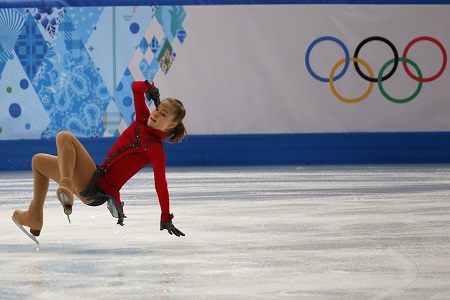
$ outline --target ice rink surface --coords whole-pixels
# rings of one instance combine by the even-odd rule
[[[179,238],[159,230],[160,210],[153,184],[152,169],[145,169],[122,188],[122,198],[127,218],[123,227],[118,225],[105,206],[89,208],[76,199],[70,225],[55,195],[56,183],[51,184],[44,211],[45,222],[39,240],[39,247],[17,228],[10,219],[14,209],[26,209],[32,197],[32,172],[0,172],[0,299],[297,299],[450,299],[450,165],[380,165],[374,166],[311,166],[211,168],[168,168],[167,173],[174,224],[187,235]]]

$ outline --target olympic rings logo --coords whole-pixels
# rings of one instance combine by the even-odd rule
[[[328,82],[333,95],[340,100],[347,103],[356,103],[361,101],[368,97],[372,90],[374,83],[377,83],[381,94],[388,100],[395,103],[406,103],[416,98],[420,91],[424,82],[434,81],[442,75],[446,67],[447,61],[447,56],[446,51],[442,44],[434,38],[427,36],[418,37],[409,42],[405,48],[401,57],[399,57],[397,50],[393,44],[388,39],[378,36],[374,36],[364,39],[356,48],[353,57],[350,57],[348,49],[343,42],[336,38],[331,36],[323,36],[313,41],[309,46],[306,52],[305,61],[307,69],[311,76],[321,82]],[[322,41],[329,41],[337,43],[343,50],[346,57],[338,61],[331,70],[328,78],[317,75],[312,69],[310,63],[311,50]],[[417,64],[406,56],[412,46],[421,41],[427,41],[436,45],[440,50],[442,54],[442,65],[438,72],[432,76],[423,78],[422,72]],[[369,88],[359,97],[350,99],[343,96],[337,92],[334,82],[340,79],[346,72],[349,66],[350,62],[353,62],[356,71],[360,77],[369,82]],[[393,76],[397,69],[399,62],[401,62],[406,74],[412,79],[418,83],[417,87],[414,93],[408,97],[402,99],[394,98],[386,92],[383,86],[383,82]],[[381,68],[376,78],[371,68],[368,63],[358,57],[359,53],[363,46],[372,41],[379,41],[388,45],[393,53],[393,58],[387,61]],[[360,64],[364,67],[369,75],[369,77],[360,70]],[[409,69],[408,64],[415,69],[417,76]],[[340,65],[344,65],[341,71],[337,75],[336,73]],[[392,64],[391,70],[384,76],[386,70]]]

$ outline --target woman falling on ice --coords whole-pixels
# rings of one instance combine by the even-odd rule
[[[187,134],[182,121],[186,113],[184,106],[179,100],[172,98],[167,98],[159,103],[159,90],[147,81],[136,81],[132,87],[136,116],[136,120],[124,131],[110,150],[103,162],[97,167],[85,148],[73,134],[65,131],[58,133],[56,138],[57,156],[40,153],[33,156],[32,167],[34,179],[34,192],[32,200],[27,211],[17,210],[13,212],[13,221],[29,236],[37,243],[35,236],[39,236],[43,226],[43,211],[44,203],[49,187],[49,178],[60,184],[57,190],[57,196],[68,218],[71,213],[75,194],[85,205],[96,206],[106,203],[112,215],[118,219],[118,224],[123,225],[123,205],[120,199],[120,189],[126,182],[140,170],[149,164],[153,167],[155,186],[161,209],[160,230],[166,229],[169,233],[178,236],[185,235],[172,224],[173,214],[170,213],[169,196],[166,179],[166,159],[163,147],[163,140],[173,143],[181,142]],[[154,101],[156,108],[150,112],[145,102],[145,96]],[[30,227],[30,235],[22,226]]]

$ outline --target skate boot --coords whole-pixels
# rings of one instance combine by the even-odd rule
[[[70,220],[69,216],[72,212],[72,207],[74,202],[73,189],[72,181],[70,178],[66,177],[62,177],[59,183],[59,186],[57,190],[57,196],[63,207],[64,211],[68,218],[70,224]]]
[[[30,228],[30,233],[34,236],[39,236],[43,225],[43,207],[36,208],[34,204],[35,203],[31,202],[28,211],[19,210],[15,210],[13,214],[13,220],[19,225],[26,226]]]

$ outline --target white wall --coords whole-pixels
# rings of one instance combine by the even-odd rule
[[[442,5],[263,5],[254,6],[239,5],[235,6],[185,6],[187,14],[184,24],[188,35],[183,45],[177,53],[176,63],[165,77],[159,72],[155,79],[165,96],[173,95],[183,100],[188,108],[186,123],[191,134],[289,133],[443,131],[450,130],[450,99],[449,71],[447,67],[441,76],[434,81],[423,83],[421,91],[415,99],[407,103],[399,104],[388,101],[381,93],[376,82],[368,98],[358,103],[350,104],[338,100],[331,91],[328,83],[318,81],[309,74],[305,66],[305,54],[311,42],[322,36],[333,36],[341,40],[347,47],[351,58],[360,41],[372,36],[381,36],[391,41],[401,57],[407,44],[418,36],[430,36],[442,43],[446,53],[450,48],[449,32],[450,26],[450,6]],[[443,56],[438,46],[428,41],[421,41],[411,47],[407,57],[417,63],[426,78],[437,73],[443,64]],[[343,57],[343,50],[336,44],[328,41],[317,44],[312,50],[310,58],[311,65],[318,75],[328,78],[331,68]],[[409,78],[400,62],[397,70],[391,78],[383,82],[383,86],[388,94],[397,98],[408,98],[416,89],[419,83]],[[391,49],[381,41],[371,41],[361,48],[359,57],[367,62],[376,74],[387,61],[394,57]],[[348,98],[356,98],[363,94],[370,84],[358,75],[351,63],[345,75],[335,83],[337,92]]]

